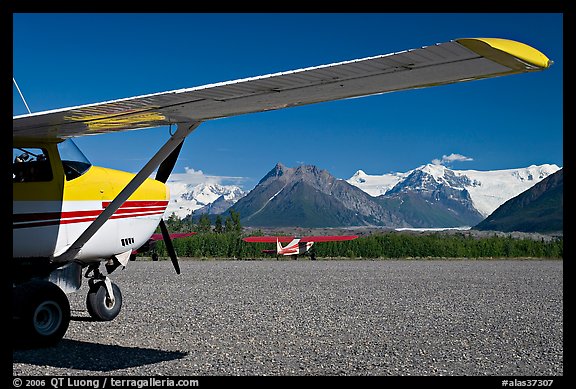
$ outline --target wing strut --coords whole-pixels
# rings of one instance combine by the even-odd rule
[[[102,226],[140,186],[183,141],[187,136],[201,124],[201,122],[191,122],[187,123],[179,124],[177,130],[161,148],[104,210],[88,227],[65,252],[52,258],[54,263],[63,263],[72,261],[86,243]]]

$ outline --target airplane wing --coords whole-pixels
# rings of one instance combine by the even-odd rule
[[[299,242],[319,242],[340,241],[344,241],[353,240],[358,238],[358,236],[354,235],[350,236],[307,236],[301,238]]]
[[[266,111],[327,101],[364,96],[402,90],[434,86],[512,74],[543,70],[553,64],[546,56],[537,50],[522,43],[498,38],[466,38],[401,52],[243,79],[104,102],[17,116],[13,117],[13,138],[64,138],[185,123],[199,123],[203,121],[243,114]]]
[[[278,241],[282,243],[289,243],[295,238],[292,236],[252,236],[254,237],[249,237],[243,238],[243,241],[253,243],[275,243]]]
[[[256,236],[243,238],[243,240],[247,242],[270,243],[275,243],[278,241],[282,243],[289,243],[296,238],[300,239],[300,242],[321,242],[336,241],[340,241],[353,240],[359,237],[355,235],[351,235],[349,236],[306,236],[302,237],[284,236]]]

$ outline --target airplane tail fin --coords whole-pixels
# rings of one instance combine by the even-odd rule
[[[277,253],[281,252],[283,248],[278,238],[277,237],[276,244],[276,251]]]

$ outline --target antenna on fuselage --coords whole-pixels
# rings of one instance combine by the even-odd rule
[[[29,114],[31,114],[31,112],[25,99],[14,77],[13,76],[13,81],[27,109]]]

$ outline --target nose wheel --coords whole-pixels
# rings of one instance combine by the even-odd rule
[[[87,271],[86,276],[90,278],[89,282],[89,291],[86,300],[86,304],[88,312],[92,318],[98,321],[109,321],[114,319],[120,312],[122,305],[122,295],[120,289],[109,277],[105,276],[96,268],[92,268]]]

